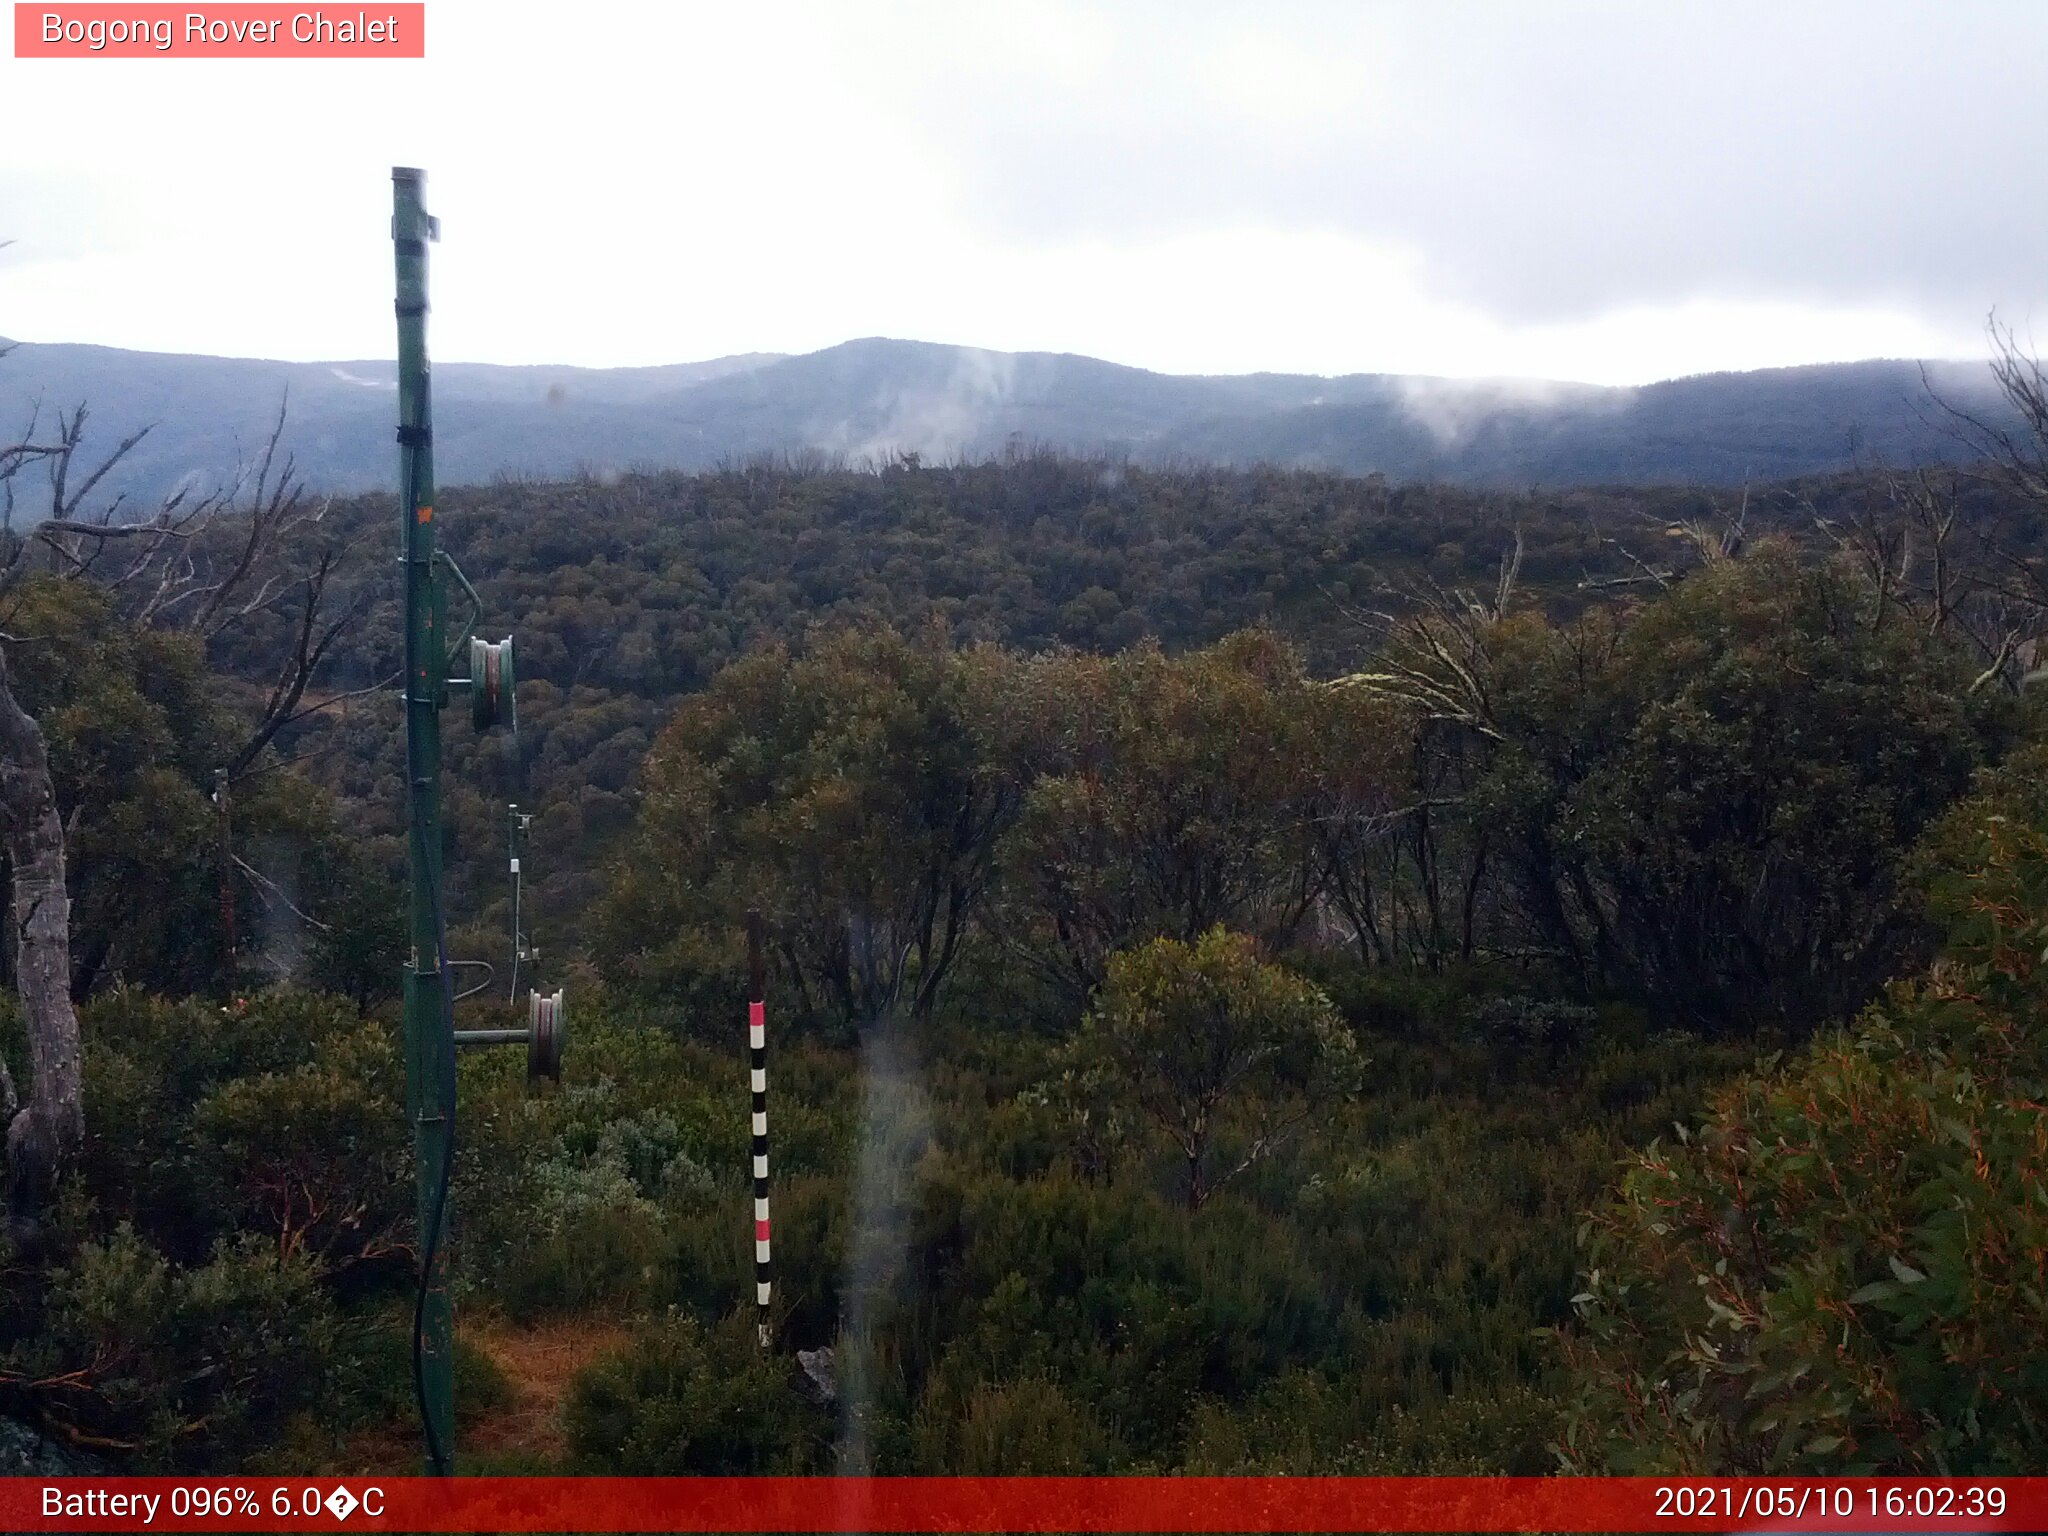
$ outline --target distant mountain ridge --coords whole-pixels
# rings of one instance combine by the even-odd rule
[[[608,369],[442,363],[434,366],[437,473],[444,484],[647,468],[699,469],[760,453],[811,451],[877,462],[910,451],[930,461],[988,457],[1018,443],[1162,462],[1264,463],[1503,487],[1764,480],[1847,468],[1862,458],[1904,464],[1957,457],[1959,450],[1923,389],[1922,369],[1946,399],[1982,412],[2001,406],[1984,363],[1877,361],[1707,375],[1629,388],[1543,382],[1450,380],[1407,375],[1167,375],[1070,354],[1016,353],[870,337],[804,355],[756,353],[661,367]],[[394,371],[390,360],[299,363],[148,353],[85,345],[20,343],[0,364],[0,432],[17,427],[37,400],[46,413],[86,402],[102,448],[146,422],[157,425],[107,487],[146,502],[186,480],[219,483],[258,449],[288,393],[288,442],[309,485],[334,492],[376,488],[391,480]]]

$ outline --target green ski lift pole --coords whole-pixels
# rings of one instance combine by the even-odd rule
[[[453,1144],[454,1064],[451,985],[446,960],[441,891],[442,860],[440,711],[446,699],[445,603],[437,573],[429,369],[426,345],[427,245],[439,232],[423,205],[424,172],[396,167],[392,174],[398,365],[401,550],[404,580],[405,723],[410,833],[410,948],[404,983],[404,1048],[407,1071],[407,1112],[414,1129],[417,1210],[421,1269],[414,1327],[414,1367],[430,1475],[453,1475],[453,1322],[446,1227]]]
[[[429,367],[425,337],[428,242],[438,238],[438,224],[423,208],[424,172],[394,167],[392,228],[397,296],[401,557],[404,575],[405,722],[410,860],[409,955],[404,978],[404,1050],[407,1074],[407,1113],[414,1130],[420,1265],[413,1334],[414,1374],[430,1475],[454,1475],[453,1322],[447,1237],[455,1128],[457,1047],[527,1044],[529,1077],[558,1078],[566,1031],[565,993],[530,993],[527,1028],[457,1031],[443,896],[440,715],[453,688],[469,691],[473,724],[481,731],[502,724],[517,733],[513,642],[488,643],[474,635],[482,601],[453,559],[437,547]],[[471,605],[461,633],[449,642],[445,574]],[[466,654],[468,676],[450,677],[450,666]]]

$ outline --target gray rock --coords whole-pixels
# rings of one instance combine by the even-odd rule
[[[836,1400],[837,1393],[834,1372],[834,1350],[828,1346],[813,1350],[798,1350],[796,1357],[801,1371],[796,1384],[799,1391],[810,1401],[821,1406],[829,1405]]]
[[[45,1434],[38,1427],[0,1416],[0,1476],[80,1476],[104,1474],[111,1469],[98,1458],[76,1450]]]

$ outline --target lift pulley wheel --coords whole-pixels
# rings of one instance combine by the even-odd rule
[[[512,638],[494,644],[478,638],[471,638],[470,670],[473,723],[480,732],[501,724],[516,731],[516,685]]]
[[[529,993],[528,1079],[548,1078],[559,1082],[562,1055],[566,1034],[565,991],[558,988],[553,994],[544,994],[536,990]]]

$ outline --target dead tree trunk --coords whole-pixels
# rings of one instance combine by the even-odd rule
[[[11,692],[4,651],[0,651],[0,829],[12,867],[12,905],[17,987],[24,1011],[29,1057],[25,1099],[13,1115],[6,1134],[8,1223],[17,1243],[30,1236],[56,1177],[83,1137],[80,1032],[70,993],[69,916],[63,825],[59,819],[43,733]]]

